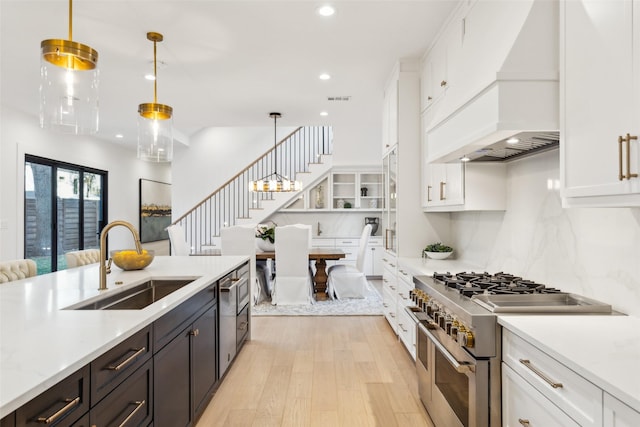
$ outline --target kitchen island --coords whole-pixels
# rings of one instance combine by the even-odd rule
[[[98,291],[99,277],[98,264],[75,268],[0,285],[0,418],[4,417],[125,340],[199,293],[220,278],[247,261],[247,257],[240,256],[212,257],[156,257],[152,264],[142,271],[123,271],[114,266],[107,278],[108,290]],[[137,310],[80,310],[66,309],[83,301],[87,302],[120,292],[147,280],[160,278],[195,279],[190,283],[143,309]]]

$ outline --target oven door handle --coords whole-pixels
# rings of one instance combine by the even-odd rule
[[[475,372],[474,364],[467,362],[460,362],[452,355],[449,352],[438,340],[431,332],[420,323],[419,322],[418,326],[440,352],[454,368],[458,373],[466,374],[468,372]]]

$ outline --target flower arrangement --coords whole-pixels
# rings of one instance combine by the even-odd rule
[[[273,244],[275,241],[275,227],[278,225],[273,222],[269,224],[259,224],[256,229],[255,237],[263,240],[268,241]]]

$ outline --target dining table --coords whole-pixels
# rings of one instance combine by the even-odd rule
[[[326,291],[327,287],[327,261],[334,261],[342,259],[346,257],[346,253],[341,249],[324,247],[322,248],[315,247],[309,249],[309,261],[315,261],[315,273],[313,277],[314,293],[317,300],[326,299],[327,297]],[[256,252],[256,260],[266,260],[271,259],[276,261],[276,253],[273,251],[269,251],[265,252]]]

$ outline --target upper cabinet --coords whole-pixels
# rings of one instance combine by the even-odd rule
[[[611,1],[593,0],[562,1],[561,14],[561,30],[563,35],[561,79],[562,83],[561,174],[563,200],[566,206],[640,206],[640,153],[638,137],[640,133],[640,76],[638,69],[640,63],[640,1],[630,0]]]
[[[398,78],[395,72],[384,93],[382,129],[382,153],[385,154],[389,152],[398,142]]]

